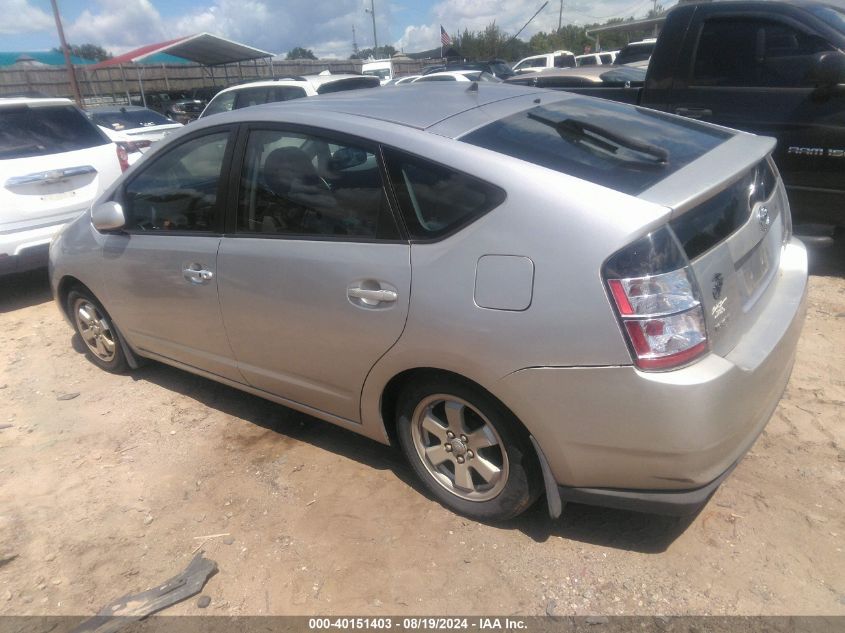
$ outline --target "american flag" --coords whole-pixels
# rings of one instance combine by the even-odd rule
[[[441,25],[440,30],[441,41],[442,45],[447,46],[451,45],[452,41],[449,35]]]

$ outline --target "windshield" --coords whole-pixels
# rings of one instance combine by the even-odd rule
[[[364,70],[363,73],[364,75],[380,77],[378,78],[382,79],[386,79],[390,78],[390,69],[386,68],[382,68],[384,69]]]
[[[110,143],[103,135],[76,107],[68,105],[66,106],[16,107],[0,108],[0,159],[40,156],[85,149]]]
[[[655,43],[639,43],[629,45],[623,48],[616,58],[615,63],[620,65],[649,60],[655,46]]]
[[[153,127],[161,125],[171,125],[175,122],[162,115],[151,110],[128,110],[124,111],[118,111],[100,112],[94,111],[90,113],[91,119],[98,125],[117,131],[129,129],[148,127]]]
[[[464,136],[460,140],[623,192],[636,195],[712,149],[730,137],[730,133],[666,115],[655,111],[609,102],[599,104],[593,99],[574,98],[526,110],[487,125]]]
[[[831,6],[808,6],[809,11],[829,25],[839,31],[845,34],[845,12],[841,9]]]

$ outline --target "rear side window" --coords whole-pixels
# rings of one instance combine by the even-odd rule
[[[14,107],[0,108],[0,159],[5,159],[40,156],[80,150],[110,143],[91,122],[75,106],[67,106]]]
[[[543,106],[537,106],[504,118],[463,136],[460,140],[623,192],[636,195],[709,151],[730,137],[730,133],[650,110],[615,103],[579,98],[573,98]]]
[[[421,158],[390,149],[385,149],[384,153],[389,171],[411,239],[425,240],[439,238],[473,221],[502,203],[506,197],[504,190],[476,178]]]
[[[692,85],[705,86],[756,87],[791,87],[814,86],[813,71],[818,53],[833,50],[832,46],[819,36],[804,33],[785,24],[776,21],[763,19],[730,19],[711,19],[703,25],[700,35],[693,68]]]

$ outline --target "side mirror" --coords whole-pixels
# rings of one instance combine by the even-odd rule
[[[97,205],[92,208],[92,223],[95,229],[99,231],[112,231],[124,228],[126,222],[122,207],[118,202],[109,201]]]
[[[338,150],[333,154],[329,162],[329,168],[333,171],[338,171],[347,169],[361,165],[365,163],[367,159],[367,153],[363,150],[346,147]]]
[[[825,87],[830,88],[835,87],[840,84],[845,84],[845,54],[837,52],[826,52],[819,55],[813,69],[813,77],[819,87]]]

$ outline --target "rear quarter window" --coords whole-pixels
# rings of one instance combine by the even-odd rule
[[[424,159],[392,149],[385,149],[384,153],[390,178],[397,196],[405,223],[411,238],[418,240],[429,240],[443,237],[470,223],[501,204],[506,196],[504,191],[498,187],[474,177]]]
[[[0,159],[32,157],[81,150],[111,143],[76,107],[70,105],[63,106],[13,107],[0,108]]]

